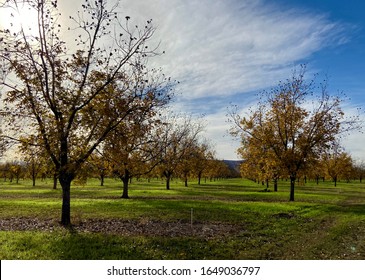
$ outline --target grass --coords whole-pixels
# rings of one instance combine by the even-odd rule
[[[86,186],[73,186],[71,196],[72,221],[76,224],[98,219],[106,220],[113,219],[141,222],[146,221],[180,223],[189,225],[193,208],[193,227],[218,225],[222,228],[234,227],[235,231],[228,234],[216,234],[212,231],[210,235],[196,235],[187,233],[179,236],[169,235],[148,235],[144,234],[126,235],[104,232],[95,233],[69,230],[57,227],[53,230],[0,230],[0,259],[365,259],[365,186],[357,182],[347,183],[340,182],[336,188],[329,182],[322,182],[318,186],[313,182],[309,182],[304,186],[296,186],[295,202],[289,202],[289,184],[285,181],[280,182],[278,192],[263,192],[264,186],[242,179],[234,179],[203,183],[199,186],[193,183],[187,188],[179,181],[174,181],[171,186],[171,190],[166,190],[163,181],[134,181],[130,187],[130,200],[120,199],[122,190],[120,181],[108,179],[104,187],[100,187],[97,180],[89,180]],[[22,181],[18,184],[4,182],[0,183],[0,220],[11,219],[30,219],[58,221],[60,217],[61,201],[61,189],[53,190],[51,181],[40,182],[33,188],[30,181]]]

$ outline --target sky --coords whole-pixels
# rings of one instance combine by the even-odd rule
[[[328,77],[330,92],[347,96],[342,108],[349,114],[355,113],[357,107],[364,107],[365,98],[365,18],[362,14],[365,9],[365,1],[313,0],[224,0],[151,0],[137,1],[129,0],[124,2],[125,12],[138,19],[152,18],[157,28],[155,36],[160,42],[160,49],[166,51],[165,55],[153,59],[150,63],[160,65],[166,74],[181,82],[178,88],[179,95],[173,105],[175,109],[194,115],[204,114],[207,124],[205,135],[213,143],[219,159],[239,159],[235,151],[239,146],[239,140],[231,137],[227,132],[230,126],[227,122],[227,108],[232,104],[238,105],[243,115],[250,106],[254,106],[257,102],[256,94],[275,85],[281,80],[289,78],[293,70],[303,63],[307,65],[309,79],[315,72],[321,77]],[[355,131],[345,139],[343,144],[348,152],[356,159],[365,159],[365,137],[362,133]]]
[[[137,24],[143,24],[151,18],[157,28],[152,44],[160,45],[159,50],[166,54],[150,59],[150,67],[162,67],[165,74],[180,82],[176,89],[177,95],[172,105],[174,111],[196,116],[204,115],[207,126],[203,136],[210,140],[216,151],[217,159],[239,159],[235,151],[239,146],[239,139],[234,139],[228,134],[229,124],[227,114],[230,104],[239,105],[242,115],[258,102],[256,95],[263,90],[273,87],[281,80],[289,78],[293,70],[301,64],[307,64],[308,79],[316,72],[321,77],[328,76],[330,89],[333,94],[342,93],[348,97],[343,105],[344,112],[351,114],[359,107],[365,107],[365,18],[363,14],[365,7],[365,1],[358,0],[179,0],[121,0],[120,5],[122,12]],[[356,159],[365,159],[365,137],[362,133],[355,131],[343,141],[345,148]],[[74,11],[80,0],[64,0],[59,2],[67,11]]]

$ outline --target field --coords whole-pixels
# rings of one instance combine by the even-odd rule
[[[18,183],[0,182],[0,259],[200,259],[365,259],[365,185],[355,182],[348,183],[340,182],[336,188],[331,182],[322,182],[317,186],[313,181],[296,187],[295,202],[289,202],[289,187],[286,181],[279,182],[279,192],[264,192],[261,185],[242,179],[234,179],[203,183],[200,186],[191,182],[189,187],[184,187],[182,181],[172,181],[171,190],[165,190],[163,181],[156,180],[149,182],[145,180],[131,182],[130,191],[130,200],[120,199],[122,191],[120,182],[109,178],[103,187],[99,187],[97,179],[91,180],[84,186],[72,186],[71,205],[73,227],[68,229],[60,227],[61,189],[53,190],[51,181],[38,181],[38,186],[32,187],[30,181],[22,181]]]

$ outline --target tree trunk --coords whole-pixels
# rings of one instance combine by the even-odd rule
[[[56,171],[53,175],[53,189],[56,190],[57,188],[58,179],[57,176],[58,178]]]
[[[104,174],[100,174],[100,179],[101,183],[100,181],[100,186],[104,186],[104,176],[105,178]]]
[[[36,176],[35,165],[36,164],[32,163],[32,171],[31,169],[32,177],[32,186],[35,187],[36,183]]]
[[[123,175],[121,178],[121,179],[123,182],[123,193],[121,197],[121,198],[128,199],[129,199],[128,191],[129,187],[129,180],[131,179],[129,170],[127,169],[125,169],[124,177]]]
[[[166,189],[169,190],[170,190],[170,182],[171,178],[170,175],[166,177]]]
[[[169,190],[170,190],[170,187],[171,175],[169,172],[166,176],[166,189]]]
[[[173,172],[166,170],[163,173],[163,174],[166,178],[166,189],[169,190],[170,190],[170,183]]]
[[[62,207],[61,224],[64,226],[70,226],[71,224],[71,218],[70,211],[71,213],[70,202],[70,189],[73,176],[60,174],[59,178],[62,189]]]
[[[277,192],[278,190],[278,180],[276,179],[274,179],[274,192]]]
[[[202,184],[201,183],[202,172],[199,172],[198,175],[198,185]]]
[[[294,175],[290,176],[290,201],[294,201],[294,195],[295,183],[296,177],[297,176]]]

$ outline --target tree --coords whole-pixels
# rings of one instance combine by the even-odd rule
[[[11,183],[15,177],[16,181],[16,184],[20,183],[19,182],[20,177],[24,174],[25,169],[24,167],[24,163],[17,161],[13,161],[9,163],[9,178]]]
[[[110,162],[103,152],[98,149],[89,157],[88,161],[90,165],[91,165],[93,170],[93,174],[97,176],[99,178],[100,182],[100,186],[104,186],[104,181],[107,176],[111,173],[111,169],[112,169]]]
[[[184,161],[188,158],[193,147],[197,145],[200,133],[203,131],[203,124],[199,121],[193,121],[191,117],[177,118],[176,116],[175,119],[165,122],[166,124],[164,131],[160,135],[161,154],[160,159],[161,157],[159,168],[162,174],[166,179],[166,189],[169,190],[172,177]]]
[[[310,178],[314,178],[314,181],[315,179],[317,185],[319,184],[319,180],[322,179],[324,182],[325,178],[325,173],[326,175],[325,166],[323,160],[323,158],[318,159],[320,160],[313,161],[312,165],[311,163],[308,169],[308,174]]]
[[[263,143],[258,143],[257,140],[259,139],[250,139],[250,141],[242,141],[242,145],[237,151],[243,160],[243,162],[240,167],[240,171],[242,176],[255,181],[262,182],[266,182],[266,191],[269,187],[269,181],[273,179],[274,185],[274,191],[278,191],[278,180],[282,172],[280,168],[280,164],[275,160],[275,156],[269,147],[263,145]]]
[[[176,172],[179,176],[184,182],[185,187],[188,187],[188,181],[189,177],[198,177],[198,184],[200,185],[202,176],[204,171],[208,168],[209,159],[213,159],[213,154],[207,141],[201,141],[200,142],[198,138],[197,141],[189,146],[185,152],[184,156],[181,159],[179,164],[178,164]]]
[[[323,154],[323,159],[322,157],[323,164],[329,177],[333,180],[335,188],[337,185],[337,183],[340,178],[344,178],[349,179],[353,170],[353,162],[351,156],[342,150],[342,148],[338,145],[334,145],[330,150]]]
[[[60,15],[57,1],[39,0],[29,0],[24,3],[37,12],[37,33],[29,33],[22,27],[18,30],[14,30],[10,27],[1,31],[0,57],[2,78],[1,83],[5,88],[3,113],[9,120],[13,132],[12,139],[18,139],[26,134],[34,135],[40,139],[40,143],[44,148],[53,162],[63,192],[61,224],[66,226],[71,224],[70,207],[70,185],[85,161],[113,130],[124,122],[128,122],[130,117],[152,111],[155,105],[168,102],[171,94],[170,80],[166,79],[164,84],[158,91],[148,87],[151,72],[146,67],[148,57],[156,54],[155,48],[150,48],[147,44],[156,30],[149,19],[142,27],[133,25],[129,16],[124,18],[118,13],[117,6],[109,6],[106,0],[90,1],[85,0],[76,16],[70,16],[73,25],[65,31],[59,21]],[[19,1],[7,0],[5,4],[15,10],[19,7]],[[75,38],[73,43],[69,38]]]
[[[109,135],[103,148],[103,153],[109,162],[113,174],[123,182],[123,193],[121,197],[122,198],[128,199],[129,182],[133,177],[137,177],[148,174],[150,172],[159,164],[159,157],[161,152],[159,135],[161,122],[158,118],[152,118],[147,115],[138,115],[128,123],[126,122],[119,126]]]
[[[215,152],[209,142],[205,140],[197,146],[191,159],[191,163],[193,172],[194,174],[198,179],[198,185],[202,184],[201,183],[201,179],[204,173],[208,172],[210,162],[215,159]]]
[[[35,186],[36,184],[36,180],[40,173],[44,170],[48,160],[48,156],[44,150],[42,146],[34,145],[29,145],[29,143],[37,143],[37,139],[22,139],[21,144],[19,148],[20,153],[23,155],[23,159],[24,161],[27,165],[27,170],[32,180],[32,185]]]
[[[318,88],[313,81],[304,80],[305,66],[298,72],[294,71],[292,77],[285,82],[281,82],[269,92],[263,92],[257,109],[251,111],[251,115],[243,118],[233,111],[230,115],[235,125],[231,131],[233,135],[241,135],[243,143],[255,146],[261,150],[269,150],[278,166],[290,179],[290,201],[294,201],[295,182],[299,174],[304,171],[313,159],[318,159],[322,153],[332,145],[342,133],[354,128],[355,119],[345,119],[343,111],[340,107],[341,99],[328,93],[326,84],[321,84]],[[314,93],[319,89],[319,94]]]
[[[356,176],[358,180],[359,178],[360,183],[362,183],[362,181],[365,176],[365,162],[363,161],[356,161],[354,164],[354,168],[355,176]]]
[[[207,171],[207,175],[208,175],[211,181],[214,180],[222,178],[227,178],[232,177],[232,173],[229,167],[224,161],[216,159],[213,159],[209,161],[209,167]]]

